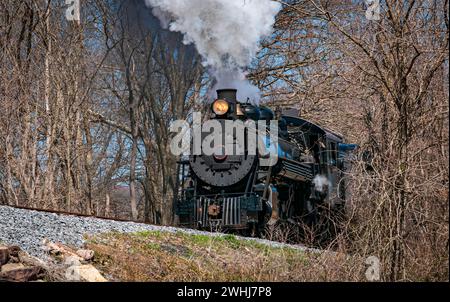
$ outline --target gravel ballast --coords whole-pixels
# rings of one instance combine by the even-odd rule
[[[45,252],[43,246],[44,238],[51,242],[60,243],[77,247],[82,247],[84,243],[84,235],[92,235],[110,232],[131,233],[143,231],[151,231],[182,232],[192,234],[199,234],[211,236],[219,236],[224,234],[206,232],[172,227],[156,226],[146,224],[130,222],[122,222],[89,217],[82,217],[66,215],[60,215],[52,213],[13,208],[6,206],[0,206],[0,243],[8,245],[16,245],[20,247],[31,255],[38,257],[45,257]],[[288,246],[298,249],[306,249],[305,247],[297,245],[289,245],[261,239],[242,238],[246,240],[255,240],[261,243],[275,247],[280,246]]]

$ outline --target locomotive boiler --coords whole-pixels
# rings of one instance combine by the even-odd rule
[[[245,139],[242,154],[229,154],[225,151],[211,154],[191,155],[180,159],[177,178],[179,191],[175,201],[176,211],[180,225],[191,228],[211,230],[239,230],[255,236],[261,233],[267,225],[274,225],[282,221],[303,222],[309,225],[316,224],[320,215],[319,207],[325,204],[332,207],[342,205],[345,200],[345,188],[343,176],[346,154],[357,146],[343,143],[343,136],[299,117],[295,110],[278,109],[274,111],[265,106],[258,106],[237,100],[237,90],[226,89],[217,91],[218,98],[212,103],[209,119],[220,121],[222,126],[226,120],[251,121],[268,124],[272,121],[277,121],[277,145],[270,141],[270,132],[274,128],[267,127],[267,141],[263,145],[259,144],[256,154],[250,152],[247,141],[250,136],[247,129],[244,134]],[[269,165],[265,164],[267,152],[258,152],[264,147],[276,148],[277,160]],[[233,133],[234,142],[238,145],[237,133]]]

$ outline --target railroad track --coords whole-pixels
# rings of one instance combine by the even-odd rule
[[[86,234],[92,235],[111,232],[132,233],[143,231],[182,232],[189,234],[197,234],[211,236],[222,236],[225,234],[219,233],[213,233],[189,229],[166,226],[160,226],[120,219],[114,219],[106,217],[98,217],[82,214],[77,214],[60,211],[52,211],[23,207],[0,206],[0,242],[10,245],[17,245],[32,255],[39,257],[45,257],[45,252],[42,248],[44,239],[54,242],[56,242],[77,247],[82,247],[84,243]],[[306,248],[302,245],[291,245],[263,239],[239,237],[242,240],[254,240],[267,245],[278,247],[290,247],[298,249],[316,251],[318,250]]]
[[[3,205],[5,206],[17,209],[33,211],[45,213],[51,213],[59,215],[72,216],[88,218],[95,218],[105,220],[121,222],[129,222],[152,225],[149,223],[138,221],[130,220],[118,218],[114,218],[103,216],[96,215],[92,215],[77,213],[65,211],[56,210],[42,209],[30,207],[11,205]]]

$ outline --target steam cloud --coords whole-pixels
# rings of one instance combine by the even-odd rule
[[[181,32],[184,36],[184,44],[194,43],[198,51],[204,60],[203,65],[210,68],[211,74],[217,79],[217,85],[213,89],[236,88],[241,92],[239,98],[248,97],[258,98],[259,94],[258,88],[250,84],[247,80],[243,69],[251,63],[259,48],[259,41],[263,37],[271,34],[276,14],[281,10],[281,5],[271,0],[145,0],[147,5],[152,7],[154,15],[160,19],[162,25],[174,32]]]
[[[313,182],[316,190],[322,193],[324,193],[325,189],[330,186],[331,186],[331,184],[328,179],[324,176],[320,175],[318,175],[314,178]]]

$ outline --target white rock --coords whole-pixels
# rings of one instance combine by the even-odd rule
[[[81,264],[80,260],[77,258],[73,256],[68,256],[70,257],[65,258],[64,264],[70,267],[75,266],[80,266]]]
[[[21,269],[25,268],[26,267],[22,264],[18,263],[9,263],[11,264],[6,264],[2,266],[1,267],[1,273],[5,273]]]
[[[68,268],[66,272],[66,276],[67,280],[71,281],[75,281],[98,282],[107,282],[107,281],[100,273],[96,268],[91,265],[82,265],[78,266],[72,266]]]
[[[93,259],[94,257],[94,251],[90,250],[85,250],[81,249],[79,250],[75,253],[86,261],[89,261]]]

